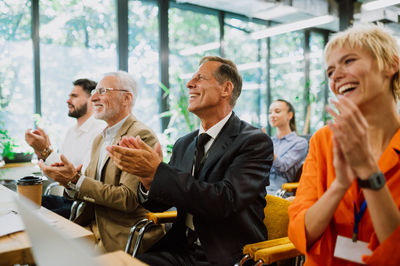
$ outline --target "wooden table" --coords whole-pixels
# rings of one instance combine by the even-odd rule
[[[131,266],[129,265],[136,266],[143,266],[148,265],[140,261],[128,254],[122,251],[115,251],[115,252],[104,254],[96,258],[96,259],[101,265],[108,266]]]
[[[21,232],[13,233],[6,236],[0,237],[0,265],[26,264],[30,264],[34,263],[33,257],[31,251],[31,244],[28,235],[23,231]],[[55,227],[68,235],[73,239],[81,238],[91,240],[94,244],[94,237],[93,233],[78,225],[51,211],[41,207],[40,212],[45,217],[55,221]],[[16,209],[13,202],[11,195],[14,192],[1,185],[0,186],[0,209],[3,208]]]

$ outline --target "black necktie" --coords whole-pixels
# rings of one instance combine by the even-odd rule
[[[204,148],[205,144],[211,139],[211,136],[206,133],[203,133],[198,136],[198,137],[196,145],[195,156],[194,173],[194,177],[198,179],[198,175],[204,163],[204,153],[205,155]]]

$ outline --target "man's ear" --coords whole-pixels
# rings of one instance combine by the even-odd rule
[[[131,104],[133,101],[133,94],[130,92],[125,93],[123,95],[124,103],[129,104]]]
[[[226,97],[231,95],[233,91],[233,83],[230,81],[225,81],[223,84],[223,88],[222,93],[221,93],[223,97]]]

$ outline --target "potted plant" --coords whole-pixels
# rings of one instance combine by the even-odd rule
[[[19,145],[17,144],[15,139],[10,136],[8,130],[4,128],[4,123],[0,122],[0,148],[1,156],[3,159],[5,163],[10,163],[27,162],[31,161],[32,157],[32,153],[18,151]]]

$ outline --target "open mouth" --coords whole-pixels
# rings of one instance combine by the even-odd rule
[[[355,88],[356,90],[357,84],[353,84],[355,83],[351,84],[347,84],[340,87],[338,92],[342,95],[354,90]]]

